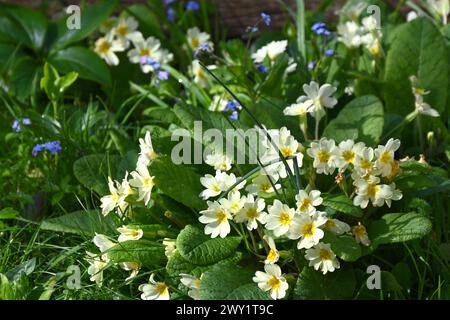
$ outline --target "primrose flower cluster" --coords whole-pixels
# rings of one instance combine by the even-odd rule
[[[381,42],[382,37],[382,33],[379,28],[378,23],[374,16],[370,16],[362,18],[360,25],[357,21],[347,21],[338,25],[337,29],[338,35],[338,41],[342,42],[346,47],[351,49],[356,48],[363,46],[369,51],[372,56],[376,56],[379,55],[382,49]]]
[[[131,16],[123,17],[110,17],[101,27],[99,31],[105,35],[96,40],[94,50],[101,58],[105,60],[107,64],[115,66],[119,64],[119,59],[116,53],[124,51],[128,49],[127,55],[130,62],[134,64],[139,64],[142,72],[147,73],[158,71],[161,65],[170,63],[173,59],[173,54],[166,49],[161,48],[161,42],[156,38],[152,36],[145,38],[140,31],[137,30],[139,25],[137,20]],[[163,80],[167,75],[165,71],[159,71],[158,76],[159,80]]]
[[[288,177],[289,171],[294,172],[294,166],[303,167],[305,148],[292,136],[286,127],[276,130],[266,130],[272,139],[264,139],[261,145],[267,149],[261,158],[263,166],[257,174],[251,178],[249,183],[244,179],[237,177],[232,173],[227,173],[232,167],[232,163],[226,156],[214,154],[207,163],[217,169],[215,175],[207,174],[199,180],[206,189],[199,195],[207,201],[208,208],[200,212],[199,221],[205,225],[204,232],[213,238],[218,237],[225,238],[230,232],[233,224],[245,224],[249,231],[266,229],[266,233],[271,233],[275,238],[284,237],[297,241],[297,249],[306,249],[305,256],[311,266],[325,274],[339,268],[339,261],[328,243],[321,242],[325,230],[337,235],[352,233],[356,242],[366,245],[371,245],[365,227],[361,224],[351,227],[346,223],[329,216],[321,208],[323,201],[320,190],[299,190],[295,198],[296,204],[294,208],[280,200],[278,191],[281,187],[282,179]],[[380,145],[375,149],[365,146],[364,143],[347,140],[337,144],[334,140],[323,138],[318,141],[312,142],[306,153],[316,173],[330,175],[337,171],[336,182],[340,183],[345,177],[347,170],[353,182],[354,190],[353,204],[365,209],[370,202],[374,207],[390,206],[391,202],[402,198],[402,194],[393,183],[383,184],[380,180],[390,181],[398,172],[398,164],[394,159],[394,154],[401,144],[399,140],[390,139],[386,145]],[[274,239],[265,239],[271,246],[266,261],[265,272],[257,271],[254,280],[263,291],[270,291],[271,298],[278,299],[284,297],[287,285],[279,267],[275,265],[279,256]],[[287,166],[283,162],[278,153],[283,156]],[[270,203],[268,199],[272,197],[276,198]]]

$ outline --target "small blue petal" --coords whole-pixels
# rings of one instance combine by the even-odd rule
[[[188,1],[188,3],[186,5],[186,11],[198,11],[200,8],[200,6],[198,2],[194,1]]]
[[[176,13],[174,9],[172,8],[168,8],[166,12],[167,19],[171,22],[174,22],[176,17]]]
[[[334,50],[330,49],[326,49],[328,50],[325,50],[325,54],[328,56],[333,56],[334,54]]]
[[[169,73],[166,71],[159,71],[157,77],[160,80],[168,80],[169,78]]]
[[[307,66],[309,70],[313,70],[315,68],[316,64],[316,62],[314,61],[310,61],[312,62],[309,62]]]
[[[231,115],[228,117],[233,120],[237,120],[238,119],[238,115],[239,115],[237,111],[233,111]]]
[[[259,64],[257,66],[256,64],[256,69],[263,73],[267,73],[269,70],[269,68],[263,65]]]
[[[17,133],[21,131],[20,123],[19,120],[14,120],[13,124],[12,125],[12,129]]]
[[[28,118],[23,118],[22,121],[23,124],[26,125],[31,125],[31,120]]]
[[[265,24],[267,25],[265,26],[270,26],[271,22],[271,16],[267,14],[264,12],[262,12],[261,15],[262,19],[263,19]]]

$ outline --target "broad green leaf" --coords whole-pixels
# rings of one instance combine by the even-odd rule
[[[22,6],[18,6],[5,4],[0,4],[0,12],[4,13],[7,16],[19,26],[23,32],[27,36],[24,44],[33,48],[34,49],[39,49],[42,47],[47,30],[48,22],[45,16],[39,12]]]
[[[294,291],[293,299],[304,300],[352,299],[356,284],[355,276],[352,269],[338,269],[331,273],[324,275],[319,271],[315,271],[312,267],[304,267],[298,278]]]
[[[69,48],[58,51],[53,55],[49,57],[49,60],[54,67],[63,73],[68,73],[72,71],[77,72],[81,78],[97,82],[106,86],[111,86],[111,79],[110,72],[105,62],[94,52],[84,47],[69,47]]]
[[[355,240],[352,236],[348,235],[334,235],[328,232],[321,241],[321,242],[330,244],[332,250],[341,260],[352,262],[357,260],[361,255],[361,248],[359,244]]]
[[[175,251],[169,259],[167,264],[166,269],[169,274],[174,277],[178,277],[182,273],[190,274],[199,277],[205,272],[215,266],[219,264],[231,263],[234,264],[238,263],[242,257],[242,253],[237,252],[233,255],[229,257],[219,261],[213,264],[204,266],[198,266],[185,260],[180,254],[179,251]]]
[[[259,289],[256,283],[254,283],[252,279],[255,273],[254,271],[245,269],[229,263],[224,264],[219,264],[204,273],[200,287],[200,298],[203,300],[266,300],[270,299],[269,294]]]
[[[24,57],[24,58],[17,60],[12,69],[12,73],[9,84],[12,92],[18,99],[22,101],[28,98],[37,87],[41,75],[42,69],[38,62],[28,57]]]
[[[383,131],[384,119],[384,113],[382,104],[376,96],[362,96],[355,99],[346,105],[339,113],[337,117],[330,122],[323,132],[323,136],[329,138],[333,139],[338,143],[347,139],[352,139],[356,141],[364,142],[368,145],[375,146],[379,141]]]
[[[13,219],[14,219],[18,216],[19,212],[14,209],[10,207],[6,207],[8,208],[2,208],[4,209],[0,210],[0,220]]]
[[[142,240],[132,240],[119,243],[113,247],[107,250],[107,254],[108,258],[117,263],[122,262],[135,262],[140,263],[144,266],[148,268],[160,267],[166,264],[167,259],[164,253],[164,248],[162,244],[140,239]]]
[[[351,216],[357,217],[361,217],[362,215],[362,210],[358,207],[353,205],[353,201],[351,199],[344,195],[339,194],[337,195],[330,195],[324,196],[323,205],[332,209],[338,212],[341,212]]]
[[[21,27],[9,18],[5,16],[0,16],[0,42],[10,42],[16,44],[27,43],[28,39],[26,34]]]
[[[117,233],[115,224],[110,215],[105,217],[97,210],[89,210],[87,211],[78,211],[63,215],[58,217],[46,219],[42,222],[40,228],[44,230],[77,234],[87,237],[93,237],[96,233],[108,235],[113,235]]]
[[[59,49],[72,43],[77,42],[87,37],[98,29],[103,21],[105,21],[112,13],[118,2],[117,0],[102,0],[96,2],[81,9],[80,22],[81,28],[77,29],[69,30],[66,25],[66,21],[69,15],[65,15],[63,19],[60,22],[59,28],[64,32],[54,44],[54,47]]]
[[[108,184],[108,176],[115,177],[115,173],[120,163],[120,157],[115,155],[111,156],[100,154],[89,155],[79,159],[74,162],[73,167],[74,174],[78,181],[86,187],[86,188],[91,189],[101,195],[105,195],[109,193]]]
[[[156,187],[160,189],[166,195],[190,208],[200,209],[205,207],[205,202],[200,199],[199,195],[203,189],[200,183],[200,176],[189,168],[183,165],[176,165],[171,161],[170,157],[161,157],[151,162],[149,169],[151,175],[155,177],[154,180]]]
[[[173,253],[173,254],[168,260],[168,262],[166,266],[166,270],[168,274],[174,277],[178,277],[181,273],[191,274],[194,275],[193,273],[192,271],[196,268],[196,265],[185,260],[180,254],[178,250]],[[195,275],[196,276],[201,276],[199,275]]]
[[[386,111],[406,115],[414,110],[414,98],[411,89],[410,76],[417,76],[420,82],[421,87],[428,91],[432,91],[432,94],[425,96],[425,101],[442,114],[448,105],[449,93],[449,85],[450,60],[449,49],[443,36],[431,21],[424,17],[398,27],[393,38],[392,45],[387,54],[385,79],[387,83],[385,89]]]
[[[408,213],[392,213],[384,215],[380,220],[373,221],[370,225],[368,229],[369,238],[371,239],[374,246],[390,243],[403,242],[420,238],[426,235],[431,231],[432,227],[431,221],[423,215],[413,212]]]
[[[5,71],[14,63],[15,59],[20,58],[18,57],[23,57],[23,53],[20,49],[19,45],[8,44],[0,43],[0,73],[4,72]],[[1,24],[0,27],[1,29]]]
[[[198,265],[206,265],[215,263],[228,257],[234,254],[241,240],[240,237],[232,236],[228,236],[224,238],[215,238],[213,239],[204,234],[203,228],[198,226],[188,225],[180,232],[177,238],[176,246],[182,257],[191,263]]]

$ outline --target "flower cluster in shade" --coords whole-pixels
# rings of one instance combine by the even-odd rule
[[[35,157],[41,152],[45,150],[49,151],[52,155],[56,155],[63,150],[60,144],[60,141],[51,141],[41,144],[37,144],[33,147],[32,152],[32,156]]]
[[[17,133],[19,133],[21,130],[21,124],[26,125],[26,126],[31,125],[31,120],[28,118],[24,118],[22,119],[18,119],[14,120],[14,121],[11,127]]]
[[[326,27],[326,23],[322,22],[315,22],[311,28],[311,30],[317,35],[323,35],[327,36],[331,34],[331,33]]]
[[[231,114],[229,116],[229,118],[233,120],[237,120],[239,115],[238,111],[241,108],[239,104],[235,101],[229,100],[231,101],[228,101],[224,108],[223,112]]]

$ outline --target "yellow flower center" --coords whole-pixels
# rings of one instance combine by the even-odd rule
[[[294,154],[291,148],[289,147],[285,147],[280,149],[281,154],[285,157],[293,156]]]
[[[123,37],[127,35],[128,33],[128,26],[126,24],[122,24],[117,27],[116,31],[118,35]]]
[[[329,250],[324,249],[320,249],[319,254],[321,260],[331,260],[332,258],[332,256]]]
[[[227,221],[227,217],[226,213],[222,210],[221,210],[219,211],[218,211],[216,216],[219,223],[223,223]]]
[[[355,154],[354,152],[350,150],[347,150],[342,153],[342,155],[343,159],[348,163],[353,163],[353,162],[355,158]]]
[[[119,200],[119,196],[117,192],[115,192],[111,194],[111,199],[113,202],[117,202]]]
[[[302,228],[302,233],[305,238],[310,238],[308,237],[313,236],[314,232],[314,223],[306,223],[308,224],[304,224]]]
[[[153,187],[154,183],[152,178],[150,177],[148,177],[144,179],[143,182],[144,186],[147,188]]]
[[[271,188],[271,184],[269,183],[264,183],[266,184],[262,184],[259,186],[259,190],[262,192],[269,192],[270,188]]]
[[[353,233],[356,238],[360,238],[365,237],[367,233],[366,228],[362,225],[358,225],[353,228]]]
[[[203,81],[206,80],[206,76],[204,72],[200,69],[202,68],[198,68],[197,72],[196,70],[196,75],[198,79]]]
[[[279,220],[280,223],[284,225],[289,225],[291,223],[292,219],[288,213],[284,212],[283,211],[280,215]]]
[[[336,227],[336,223],[332,220],[327,220],[326,224],[325,222],[325,227],[328,228],[332,228]]]
[[[198,38],[197,37],[193,37],[191,40],[191,44],[193,48],[197,48],[199,46],[200,42]]]
[[[365,170],[371,170],[372,168],[372,162],[366,159],[362,159],[360,165],[361,168]]]
[[[423,95],[425,94],[425,90],[421,88],[414,88],[414,93],[419,95]]]
[[[277,260],[278,256],[278,252],[275,250],[274,249],[270,249],[270,250],[267,256],[266,260],[267,260],[271,262],[275,262]]]
[[[102,39],[104,40],[101,40],[98,46],[98,51],[103,54],[105,54],[109,51],[111,47],[110,43],[106,40]]]
[[[376,184],[372,183],[368,185],[367,192],[367,193],[370,198],[375,198],[376,194],[380,191],[380,187]]]
[[[379,47],[376,43],[376,45],[371,46],[369,51],[370,51],[371,54],[375,56],[376,55],[378,55],[379,51]]]
[[[387,164],[391,162],[392,161],[392,157],[390,153],[388,151],[384,151],[381,155],[380,158],[380,162],[384,163],[382,164]]]
[[[256,209],[252,207],[247,210],[246,214],[249,219],[255,219],[258,215],[258,213]]]
[[[147,157],[151,160],[153,160],[157,158],[158,157],[157,153],[153,150],[152,150],[147,153]]]
[[[280,279],[278,277],[274,276],[273,276],[269,279],[268,284],[270,288],[275,290],[280,288],[282,283]]]
[[[151,52],[150,49],[146,48],[147,49],[140,49],[139,54],[140,52],[140,56],[144,57],[145,56],[149,56],[149,57],[151,56]]]
[[[220,188],[217,182],[215,182],[212,186],[212,190],[215,192],[219,192],[220,190]]]
[[[327,163],[329,161],[330,157],[330,153],[326,151],[322,151],[322,150],[318,152],[318,155],[317,155],[320,162],[321,163]]]
[[[136,230],[132,230],[131,232],[130,230],[130,235],[133,237],[138,237],[139,236],[139,232]]]
[[[161,282],[157,282],[159,283],[156,283],[155,287],[155,291],[160,295],[166,295],[167,293],[168,288],[166,284]]]
[[[309,198],[304,198],[299,207],[300,212],[301,211],[303,211],[307,210],[312,203],[312,200]]]
[[[232,211],[238,211],[241,207],[239,203],[238,202],[234,202],[230,207]]]

